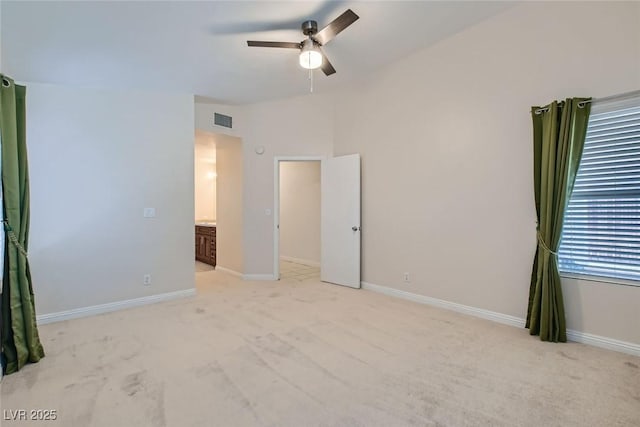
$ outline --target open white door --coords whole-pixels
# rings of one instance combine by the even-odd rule
[[[324,160],[321,177],[321,280],[327,282],[356,288],[360,288],[360,249],[361,245],[360,218],[361,197],[360,176],[360,154],[356,154],[332,158]]]

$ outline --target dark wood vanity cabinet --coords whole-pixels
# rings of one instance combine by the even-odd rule
[[[208,226],[195,226],[195,259],[215,267],[216,265],[216,227]]]

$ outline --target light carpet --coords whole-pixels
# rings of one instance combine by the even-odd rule
[[[47,356],[41,361],[3,379],[0,392],[3,417],[15,409],[56,409],[58,420],[45,422],[2,421],[2,426],[42,425],[53,426],[508,426],[640,426],[640,360],[636,357],[575,343],[561,344],[542,343],[527,331],[362,290],[356,290],[314,281],[246,282],[214,271],[197,273],[198,296],[108,314],[45,325],[40,330]]]

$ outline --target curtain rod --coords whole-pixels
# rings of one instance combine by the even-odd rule
[[[534,113],[537,115],[541,114],[545,112],[548,112],[550,108],[549,106],[541,108],[535,110]],[[593,100],[592,98],[591,100],[587,100],[578,102],[578,108],[583,108],[585,107],[587,103],[591,103]],[[560,105],[564,104],[564,100],[557,103]],[[602,99],[598,99],[599,102]]]
[[[598,103],[611,101],[615,100],[616,101],[623,99],[628,98],[640,97],[640,90],[633,91],[614,95],[601,98],[593,98],[590,100],[582,101],[578,103],[578,108],[583,108],[588,103],[596,102]],[[537,115],[549,111],[549,107],[544,107],[536,110],[533,112]],[[561,104],[565,102],[563,101],[558,103]]]

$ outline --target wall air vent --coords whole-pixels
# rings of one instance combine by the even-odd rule
[[[214,124],[220,126],[226,127],[228,128],[232,128],[232,117],[230,116],[225,115],[217,113],[214,113]]]

